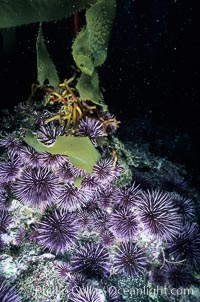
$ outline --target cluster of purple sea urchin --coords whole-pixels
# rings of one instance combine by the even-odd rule
[[[7,156],[0,164],[0,233],[6,232],[10,222],[8,211],[9,205],[5,197],[9,194],[22,203],[30,207],[43,209],[43,216],[32,228],[37,242],[42,248],[62,257],[62,255],[69,251],[70,259],[64,262],[69,273],[68,284],[78,285],[78,289],[70,297],[71,301],[102,301],[98,291],[88,285],[88,279],[111,280],[113,275],[117,276],[134,277],[138,275],[149,277],[149,280],[156,283],[156,273],[167,272],[162,280],[170,286],[183,286],[193,282],[192,271],[200,271],[200,233],[197,224],[193,221],[195,217],[193,206],[190,200],[179,198],[171,193],[157,189],[143,190],[134,183],[130,186],[117,187],[115,180],[124,172],[108,148],[99,147],[102,157],[94,166],[90,174],[72,165],[67,156],[61,155],[53,155],[46,152],[41,154],[21,141],[10,137],[2,139],[1,144],[7,151]],[[77,127],[77,135],[88,135],[95,147],[97,144],[97,138],[106,136],[101,122],[90,117],[80,121]],[[53,122],[47,125],[42,125],[38,132],[42,142],[54,142],[57,125]],[[82,183],[77,187],[75,179],[82,177]],[[184,272],[188,272],[190,278],[184,279]],[[64,273],[65,276],[65,265],[62,265]],[[176,272],[176,279],[171,277]],[[111,292],[107,292],[107,296],[111,296]],[[117,296],[115,301],[120,301]],[[152,270],[148,271],[151,265]],[[187,220],[187,224],[183,227]]]
[[[9,286],[9,284],[2,278],[0,278],[0,301],[5,302],[21,302],[21,299],[17,290],[13,287]]]

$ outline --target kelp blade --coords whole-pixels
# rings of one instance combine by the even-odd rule
[[[47,50],[44,40],[42,32],[42,27],[40,23],[37,39],[36,45],[37,57],[37,79],[40,85],[43,85],[45,80],[48,80],[50,85],[52,85],[56,89],[59,84],[59,79],[57,71],[55,66]]]
[[[62,0],[17,0],[0,0],[0,28],[6,28],[19,26],[32,23],[41,22],[45,22],[57,20],[70,17],[75,11],[79,11],[87,8],[91,5],[97,2],[97,0]]]
[[[55,141],[52,145],[48,146],[39,141],[30,129],[26,129],[26,133],[24,139],[26,143],[34,148],[38,153],[47,152],[53,154],[67,155],[71,163],[75,166],[86,171],[87,173],[91,173],[94,165],[101,157],[99,152],[95,148],[92,144],[88,137],[84,137],[62,136],[57,136]]]

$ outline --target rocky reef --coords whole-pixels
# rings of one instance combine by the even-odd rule
[[[19,104],[12,113],[4,112],[1,126],[0,197],[0,270],[1,274],[0,285],[0,295],[1,301],[45,302],[50,301],[92,302],[147,301],[198,301],[199,297],[198,291],[200,263],[200,236],[198,212],[199,194],[185,179],[186,172],[183,167],[151,154],[144,145],[129,141],[124,144],[116,137],[119,123],[114,115],[102,106],[81,99],[73,85],[73,79],[60,84],[56,92],[50,85],[37,88],[27,102]],[[38,101],[38,92],[43,93],[43,102]]]

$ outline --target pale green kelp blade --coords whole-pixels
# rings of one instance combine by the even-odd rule
[[[83,9],[87,9],[91,5],[97,2],[97,0],[51,0],[0,0],[0,28],[6,28],[19,26],[32,23],[41,22],[45,22],[57,20],[69,17],[76,11],[79,11]]]
[[[105,62],[107,55],[107,51],[109,39],[114,19],[116,11],[116,0],[101,0],[96,3],[92,6],[86,11],[86,19],[88,39],[88,49],[92,52],[92,56],[94,61],[94,67],[100,66]]]
[[[97,105],[100,105],[105,112],[107,109],[107,105],[101,102],[100,101],[99,81],[97,72],[96,69],[91,78],[89,75],[82,73],[79,79],[78,80],[76,87],[79,92],[81,100],[92,100],[93,103]]]
[[[107,51],[109,39],[110,34],[115,15],[116,7],[116,0],[99,0],[86,11],[86,25],[79,33],[73,43],[72,48],[72,54],[75,62],[77,66],[82,72],[77,84],[76,88],[78,89],[81,99],[89,100],[98,105],[103,106],[103,110],[107,109],[100,101],[100,93],[98,77],[97,72],[97,67],[101,65],[105,62],[107,55]]]
[[[47,152],[51,154],[56,154],[67,155],[71,163],[75,166],[86,171],[87,173],[91,173],[92,170],[95,163],[99,160],[101,156],[99,152],[95,148],[92,144],[88,137],[84,137],[62,136],[57,136],[55,141],[52,145],[48,146],[39,141],[30,129],[26,129],[24,140],[27,144],[33,147],[38,153]]]
[[[116,7],[116,0],[100,0],[89,8],[86,12],[86,28],[82,29],[74,41],[72,48],[72,54],[77,66],[82,72],[92,76],[95,67],[102,65],[105,61],[107,56],[107,51],[109,38],[111,30],[115,15]]]
[[[42,32],[42,27],[40,23],[37,39],[36,45],[37,57],[37,80],[39,83],[39,85],[43,85],[45,80],[48,79],[50,85],[52,85],[55,89],[59,84],[59,79],[57,71],[55,66],[47,50],[44,40]]]

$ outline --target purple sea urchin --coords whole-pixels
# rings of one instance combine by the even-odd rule
[[[101,159],[98,163],[94,165],[91,176],[94,176],[97,181],[104,185],[108,185],[113,179],[114,175],[114,163],[113,159],[107,158],[105,159]]]
[[[85,119],[81,119],[79,122],[77,129],[77,135],[80,136],[88,136],[93,144],[93,145],[97,146],[96,138],[99,137],[106,136],[105,132],[104,134],[102,123],[96,119],[86,117]]]
[[[83,170],[79,168],[74,166],[70,163],[69,164],[69,168],[72,173],[74,178],[82,177],[86,176],[86,172]]]
[[[167,263],[163,269],[164,275],[165,273],[166,278],[170,285],[170,286],[174,288],[187,287],[193,283],[194,281],[194,279],[189,269],[183,264],[171,264]]]
[[[68,280],[70,277],[69,278],[70,274],[69,276],[71,269],[71,268],[69,264],[65,262],[61,262],[61,263],[56,264],[56,273],[58,277],[62,280]]]
[[[187,224],[182,228],[181,233],[178,234],[173,242],[168,244],[167,249],[166,247],[166,252],[170,257],[176,261],[183,261],[190,266],[192,266],[197,272],[200,268],[200,232],[199,228],[196,224],[192,223],[194,224]]]
[[[136,234],[137,230],[137,222],[136,217],[132,212],[127,210],[128,209],[121,209],[117,210],[114,210],[112,214],[111,213],[110,224],[111,225],[110,229],[114,234],[117,239],[118,236],[121,240],[126,241],[133,239]]]
[[[147,192],[142,192],[139,197],[139,201],[137,204],[137,206],[139,217],[146,230],[152,235],[158,238],[169,240],[176,236],[176,235],[180,229],[180,224],[181,218],[169,194],[163,192],[158,190],[152,190],[150,193],[149,189]]]
[[[7,210],[0,210],[0,233],[5,233],[7,230],[9,224],[11,220],[9,214]]]
[[[98,193],[97,198],[97,203],[100,209],[106,210],[107,209],[113,204],[113,200],[114,192],[115,192],[112,186],[110,185],[107,186]]]
[[[86,280],[87,280],[86,276],[80,273],[71,273],[70,276],[70,278],[66,280],[67,287],[67,291],[70,297],[70,294],[76,292],[81,288],[86,285]]]
[[[68,161],[66,162],[61,166],[57,168],[56,172],[58,176],[63,182],[68,183],[73,183],[73,180],[74,176],[70,168],[70,164]]]
[[[25,147],[21,150],[20,158],[24,164],[25,165],[29,167],[38,167],[42,166],[41,158],[41,154],[40,154],[33,148],[29,146]]]
[[[1,189],[0,190],[0,210],[5,209],[6,209],[6,202],[9,198],[7,193],[3,188]]]
[[[59,185],[57,177],[53,173],[47,169],[43,168],[34,168],[36,169],[26,168],[23,172],[20,178],[14,183],[13,188],[13,192],[16,198],[25,203],[35,207],[40,206],[45,206],[50,204],[56,200],[58,195],[60,186]]]
[[[172,194],[172,199],[174,203],[178,210],[178,212],[181,216],[183,223],[186,223],[191,222],[195,220],[195,210],[194,205],[191,199],[181,196],[178,194]]]
[[[96,289],[90,286],[85,286],[82,288],[78,288],[76,292],[73,292],[70,296],[71,301],[74,302],[103,302],[101,295],[98,293]]]
[[[166,273],[164,272],[162,267],[157,267],[153,268],[150,272],[150,280],[154,286],[164,286],[164,285],[166,282]]]
[[[106,297],[108,302],[120,302],[121,300],[119,296],[117,288],[113,286],[109,286],[108,288],[107,286]]]
[[[115,239],[115,238],[112,232],[106,230],[102,232],[101,233],[99,239],[101,244],[106,247],[108,247],[112,245],[114,243]]]
[[[22,168],[22,167],[20,162],[17,157],[16,159],[11,160],[7,161],[0,162],[0,183],[6,183],[13,182],[18,176],[19,178]]]
[[[72,183],[74,179],[75,178],[82,177],[86,175],[85,171],[74,166],[67,160],[62,166],[58,167],[57,171],[56,171],[59,177],[66,183]]]
[[[102,232],[103,231],[108,230],[108,229],[110,225],[110,214],[105,211],[101,211],[99,208],[92,213],[91,220],[91,224],[94,229],[98,232]]]
[[[140,273],[143,273],[146,265],[146,257],[144,251],[138,247],[137,247],[135,243],[129,242],[125,242],[127,243],[121,243],[117,248],[115,252],[114,265],[115,271],[118,273],[122,273],[127,276],[131,276],[132,277]]]
[[[99,183],[95,178],[95,177],[91,175],[87,175],[83,180],[81,184],[81,188],[83,188],[83,190],[88,190],[92,191],[91,190],[95,192],[99,191],[101,187],[101,183],[100,185]]]
[[[135,181],[130,187],[123,187],[115,190],[113,199],[114,199],[115,204],[122,208],[126,208],[124,209],[131,208],[136,203],[141,192],[140,188],[139,190],[139,185],[135,185]]]
[[[2,138],[0,141],[0,147],[3,147],[7,149],[8,154],[11,158],[15,158],[20,154],[22,147],[21,141],[20,143],[16,138],[11,136],[9,136]]]
[[[57,253],[55,254],[63,253],[74,244],[76,240],[79,227],[76,219],[75,218],[74,214],[56,210],[50,213],[49,213],[36,225],[35,229],[37,232],[37,240],[44,248],[48,248],[52,252]]]
[[[6,281],[2,278],[0,278],[0,301],[3,302],[21,302],[21,297],[20,299],[19,292],[14,288],[16,287],[10,287]]]
[[[72,211],[79,209],[88,202],[91,196],[88,190],[88,194],[86,194],[86,191],[83,191],[80,186],[78,189],[74,184],[66,184],[61,187],[59,196],[58,203],[59,207],[62,208]]]
[[[47,167],[53,170],[56,169],[67,161],[67,156],[63,155],[55,154],[51,154],[47,152],[42,152],[44,153],[40,154],[40,162],[42,166]]]
[[[72,258],[72,263],[71,261],[72,269],[76,272],[82,273],[90,277],[95,276],[105,277],[108,276],[110,269],[109,255],[106,249],[99,244],[91,243],[87,243],[80,247],[80,248]]]
[[[51,122],[46,125],[41,125],[37,132],[37,138],[44,143],[48,145],[53,144],[55,141],[57,136],[61,136],[65,134],[65,126],[55,125],[55,123],[53,122]]]
[[[91,213],[89,213],[87,209],[83,208],[84,209],[79,209],[81,210],[77,211],[77,219],[80,226],[85,229],[89,228],[91,224]]]
[[[176,192],[180,194],[186,192],[188,188],[188,184],[185,180],[184,178],[179,175],[171,175],[167,176],[162,179],[161,178],[162,183],[161,185],[163,189],[168,191],[171,192],[175,191]]]
[[[21,245],[25,238],[26,234],[26,230],[23,228],[21,228],[17,230],[15,234],[14,243],[16,246],[21,246]]]

